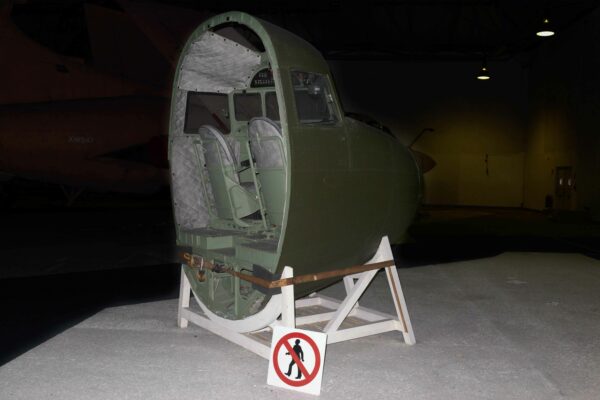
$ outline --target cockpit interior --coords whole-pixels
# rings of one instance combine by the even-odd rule
[[[231,24],[208,30],[192,40],[182,61],[174,90],[171,117],[171,150],[172,190],[179,245],[193,247],[195,252],[206,258],[250,274],[269,276],[276,270],[279,253],[278,249],[282,228],[286,198],[288,155],[284,136],[281,129],[278,93],[268,53],[256,35],[244,26]],[[261,307],[265,294],[253,289],[252,285],[229,275],[207,270],[204,281],[193,280],[201,301],[222,316],[233,319],[238,316],[251,314]],[[327,107],[307,102],[306,118],[317,119],[327,114]],[[315,78],[302,75],[303,83]],[[312,91],[323,91],[313,85]],[[302,86],[303,93],[309,90],[307,86]]]

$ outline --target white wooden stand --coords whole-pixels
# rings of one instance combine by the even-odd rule
[[[273,296],[267,307],[270,313],[249,317],[247,322],[241,325],[232,325],[230,321],[215,316],[196,298],[203,312],[200,313],[190,308],[191,287],[182,266],[178,316],[178,327],[186,328],[189,321],[247,349],[266,359],[270,357],[270,338],[273,326],[282,326],[326,332],[328,343],[334,343],[391,331],[400,331],[406,344],[415,344],[415,338],[396,267],[384,267],[391,292],[391,298],[396,308],[396,315],[390,315],[360,306],[358,301],[379,270],[372,270],[352,275],[348,275],[343,278],[347,296],[341,301],[315,293],[305,298],[294,301],[294,285],[282,286],[282,293]],[[393,256],[388,238],[383,236],[378,250],[368,264],[392,260]],[[285,267],[281,278],[293,278],[293,268]],[[249,332],[239,326],[245,327],[252,326],[256,328]]]

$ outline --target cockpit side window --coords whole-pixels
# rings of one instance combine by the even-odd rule
[[[299,71],[291,71],[292,81],[298,118],[300,123],[309,124],[334,124],[339,121],[333,95],[328,81],[325,75],[314,73],[310,73]]]
[[[234,96],[235,120],[240,121],[248,121],[252,118],[262,116],[262,111],[261,98],[259,93],[236,93]]]
[[[187,95],[187,99],[184,129],[184,133],[189,134],[193,134],[198,133],[199,128],[204,125],[211,125],[219,128],[224,133],[230,132],[230,125],[228,111],[228,100],[227,95],[223,94],[194,92],[190,91]]]

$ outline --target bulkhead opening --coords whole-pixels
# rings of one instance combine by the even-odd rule
[[[170,149],[173,206],[177,228],[178,244],[193,247],[194,253],[246,273],[266,275],[273,274],[277,268],[288,179],[286,175],[287,156],[284,136],[281,129],[277,82],[274,76],[269,55],[258,35],[244,25],[230,22],[205,31],[193,39],[184,50],[174,85],[171,114]],[[254,286],[229,275],[207,271],[205,281],[191,280],[194,292],[208,308],[224,318],[235,319],[258,312],[268,297]]]

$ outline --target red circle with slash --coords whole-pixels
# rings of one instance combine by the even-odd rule
[[[285,334],[276,344],[273,353],[273,363],[275,372],[282,381],[291,386],[297,387],[304,386],[314,380],[318,373],[321,363],[321,357],[317,346],[313,339],[304,333],[296,332]],[[308,343],[312,349],[315,355],[315,364],[312,372],[309,372],[293,350],[288,341],[288,340],[297,338],[301,339]],[[300,380],[293,380],[287,377],[281,370],[278,361],[278,354],[283,345],[290,354],[305,378]]]

